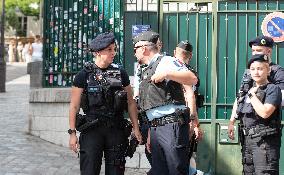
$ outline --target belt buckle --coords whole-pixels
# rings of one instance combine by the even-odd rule
[[[157,127],[157,123],[158,123],[156,119],[153,119],[151,122],[151,126],[156,127]]]

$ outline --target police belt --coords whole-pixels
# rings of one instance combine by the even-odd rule
[[[169,114],[159,118],[156,118],[151,121],[150,120],[151,127],[154,127],[163,126],[167,124],[172,123],[178,122],[180,124],[184,124],[186,121],[183,115],[181,115],[177,116],[174,112],[173,114]]]
[[[279,128],[275,127],[265,126],[256,126],[258,127],[248,128],[243,128],[243,130],[244,136],[248,136],[252,138],[261,137],[277,134],[279,133]]]

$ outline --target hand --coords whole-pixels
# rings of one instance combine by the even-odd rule
[[[159,72],[161,73],[156,73],[151,77],[151,81],[155,83],[157,83],[162,82],[166,77],[168,75],[164,72]]]
[[[78,153],[79,146],[78,141],[78,139],[75,133],[73,133],[70,135],[69,144],[69,148],[76,153]]]
[[[201,128],[199,127],[194,127],[194,132],[196,137],[194,138],[198,141],[201,141],[203,137],[203,132]]]
[[[149,128],[148,133],[147,141],[146,145],[145,145],[148,152],[151,153],[151,149],[150,138],[150,130]]]
[[[249,93],[255,94],[257,91],[258,87],[253,87],[249,90],[248,94]]]
[[[233,140],[234,140],[234,124],[231,120],[228,126],[228,137]]]
[[[134,134],[136,138],[139,142],[140,145],[142,142],[142,136],[140,131],[137,127],[137,129],[134,129]]]

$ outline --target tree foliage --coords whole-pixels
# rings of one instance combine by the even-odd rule
[[[38,16],[39,14],[39,8],[35,9],[30,6],[30,5],[34,3],[38,4],[39,7],[40,0],[5,0],[5,7],[7,11],[10,9],[15,10],[17,6],[19,9],[24,15],[29,16]]]
[[[17,11],[18,10],[26,16],[39,16],[39,10],[40,0],[5,0],[5,6],[6,16],[5,14],[6,22],[6,28],[7,30],[10,26],[11,27],[16,30],[16,34],[20,36],[23,32],[20,25],[19,19],[16,13]],[[30,5],[34,3],[36,3],[38,6],[39,8],[35,9],[30,6]]]

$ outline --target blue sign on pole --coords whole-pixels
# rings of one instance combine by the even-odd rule
[[[137,35],[142,32],[148,31],[150,29],[150,25],[132,25],[132,37],[136,36]]]

